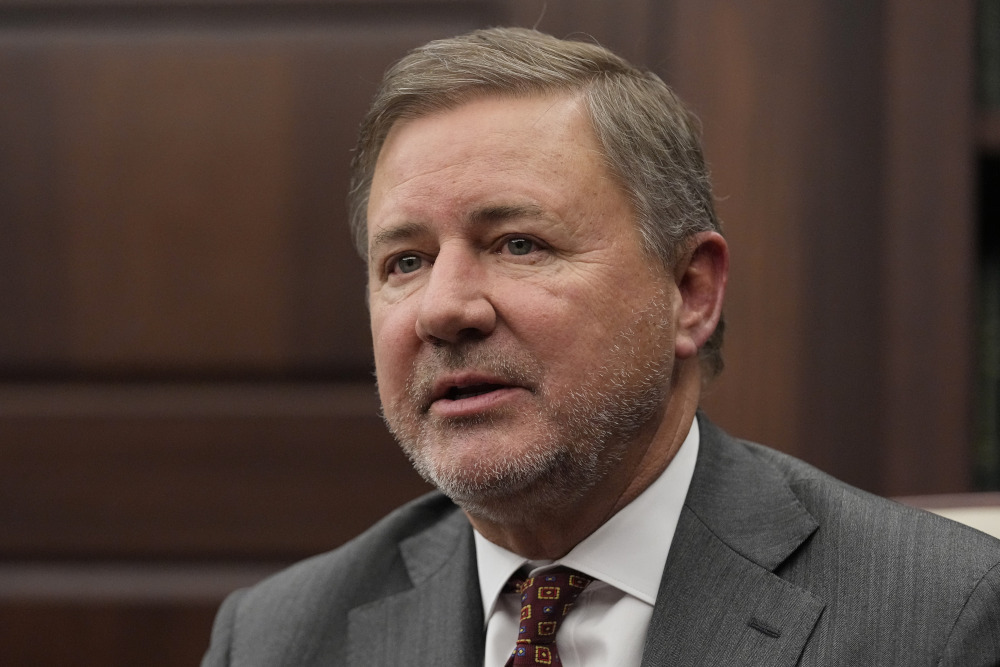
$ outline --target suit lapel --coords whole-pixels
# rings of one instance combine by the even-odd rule
[[[698,464],[666,564],[646,642],[642,666],[718,664],[776,666],[795,665],[824,607],[824,602],[773,574],[809,537],[817,526],[777,472],[702,418]],[[482,608],[471,528],[461,511],[401,544],[401,558],[413,587],[351,610],[348,620],[348,666],[355,667],[482,665],[484,644]]]
[[[772,469],[711,424],[701,418],[701,440],[697,467],[668,557],[646,643],[643,665],[756,665],[778,667],[796,663],[825,605],[811,594],[781,579],[774,572],[818,527],[782,478]]]
[[[354,609],[348,616],[348,664],[352,667],[396,667],[400,665],[426,666],[482,664],[484,645],[482,602],[478,586],[474,544],[471,528],[462,512],[456,512],[445,521],[403,542],[399,547],[403,562],[413,584],[412,588]]]

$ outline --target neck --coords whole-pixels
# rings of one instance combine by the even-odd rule
[[[696,359],[678,363],[676,379],[661,417],[636,437],[619,464],[592,488],[575,500],[557,508],[541,507],[525,513],[514,521],[498,521],[466,512],[471,523],[486,539],[526,558],[539,560],[560,558],[638,496],[666,469],[688,434],[697,409],[702,376]]]

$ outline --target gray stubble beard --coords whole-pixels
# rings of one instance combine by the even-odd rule
[[[541,366],[522,351],[506,351],[487,347],[487,340],[456,347],[433,348],[433,360],[418,366],[407,385],[405,399],[392,406],[395,415],[418,415],[416,419],[390,418],[383,408],[383,418],[419,474],[471,515],[503,524],[535,523],[571,505],[603,480],[647,432],[651,423],[661,417],[670,394],[673,346],[660,346],[641,363],[635,338],[641,325],[650,330],[667,327],[661,315],[668,311],[659,298],[637,314],[632,325],[617,334],[605,364],[588,375],[588,381],[561,399],[545,400],[544,394],[536,394],[547,427],[538,442],[525,454],[477,465],[471,470],[451,466],[431,454],[431,442],[444,435],[441,429],[502,429],[507,420],[519,418],[511,410],[435,423],[429,415],[418,416],[434,377],[443,370],[474,368],[501,377],[514,384],[543,387],[537,371]]]

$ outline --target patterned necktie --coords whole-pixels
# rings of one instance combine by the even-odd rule
[[[562,664],[555,644],[556,634],[561,622],[571,610],[576,599],[592,579],[574,570],[564,567],[558,567],[522,581],[511,578],[521,596],[521,608],[519,630],[516,646],[504,667],[558,666]]]

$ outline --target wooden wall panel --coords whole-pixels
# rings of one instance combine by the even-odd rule
[[[915,14],[898,3],[738,3],[678,0],[663,7],[665,75],[702,118],[721,212],[734,255],[728,301],[727,369],[705,404],[729,430],[793,453],[852,483],[883,494],[962,491],[970,485],[969,407],[971,346],[968,319],[971,214],[969,209],[971,92],[968,86],[970,5]]]
[[[429,490],[391,439],[377,415],[375,396],[371,386],[211,386],[201,387],[53,387],[0,390],[0,550],[5,558],[70,558],[301,558],[344,542],[405,501]]]
[[[179,667],[198,664],[208,642],[213,616],[223,596],[229,591],[254,583],[279,568],[279,563],[232,566],[181,564],[106,565],[100,564],[0,564],[0,658],[5,665],[100,667],[119,666]]]
[[[160,600],[141,603],[113,601],[33,601],[0,604],[0,655],[6,665],[17,665],[95,667],[142,665],[146,667],[177,667],[198,665],[207,645],[217,600],[183,606]]]
[[[970,0],[952,3],[948,6],[920,5],[894,0],[887,3],[885,102],[888,115],[895,120],[885,135],[885,216],[882,234],[886,255],[881,277],[885,299],[884,323],[887,343],[878,372],[884,387],[882,464],[891,473],[884,487],[887,493],[966,491],[971,477],[974,400],[975,337],[974,308],[977,252],[975,150],[971,102],[974,98],[974,3]],[[941,443],[962,443],[965,447],[947,447]],[[969,49],[954,48],[954,44],[968,44]]]
[[[63,152],[58,197],[72,255],[66,270],[72,338],[71,356],[84,370],[143,368],[279,367],[287,354],[281,333],[290,313],[286,299],[292,266],[284,238],[296,232],[289,214],[291,165],[289,66],[265,44],[241,38],[236,44],[221,43],[218,35],[83,35],[50,53],[60,116],[56,130]]]
[[[733,431],[801,456],[803,444],[797,421],[802,388],[798,375],[804,351],[802,311],[805,267],[802,221],[805,199],[793,175],[805,165],[810,153],[801,143],[810,131],[806,116],[810,102],[796,92],[813,65],[806,54],[817,29],[813,6],[801,4],[792,9],[774,4],[753,7],[721,2],[679,2],[667,18],[668,79],[703,121],[706,155],[713,172],[718,211],[731,246],[732,265],[725,312],[728,323],[724,354],[727,366],[722,377],[710,389],[709,412]],[[762,26],[772,26],[781,39]]]
[[[324,13],[233,16],[137,14],[115,22],[59,21],[45,13],[0,30],[0,79],[18,100],[5,113],[4,143],[13,147],[2,161],[4,221],[12,233],[0,298],[11,316],[0,321],[0,371],[15,377],[65,376],[100,377],[366,377],[370,364],[363,267],[353,250],[344,222],[347,165],[357,125],[384,67],[409,47],[436,36],[464,31],[475,25],[476,13],[417,23],[384,17],[377,25],[334,10]]]

